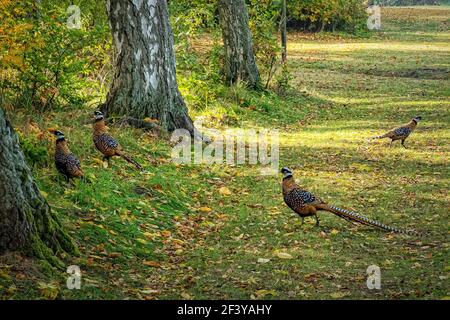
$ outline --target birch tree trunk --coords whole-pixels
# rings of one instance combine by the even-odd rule
[[[9,251],[17,251],[46,260],[54,265],[60,265],[60,260],[54,256],[59,252],[76,252],[77,250],[71,239],[63,229],[44,198],[40,193],[32,177],[31,172],[25,161],[24,156],[19,146],[17,137],[3,110],[0,108],[0,254]]]
[[[185,103],[178,89],[176,78],[176,66],[173,45],[173,35],[169,22],[169,18],[166,0],[107,0],[107,9],[117,56],[115,63],[115,73],[105,106],[106,112],[129,116],[141,119],[148,117],[159,120],[159,124],[168,131],[180,128],[186,129],[193,134],[194,128],[192,121],[189,117]]]
[[[252,36],[249,27],[249,19],[247,9],[244,0],[219,0],[218,6],[219,16],[219,20],[222,30],[225,52],[225,58],[224,73],[227,84],[233,84],[241,80],[247,83],[249,87],[256,88],[260,87],[260,77],[253,50]]]
[[[281,31],[281,37],[282,57],[282,63],[285,63],[287,59],[287,15],[286,13],[287,9],[286,0],[282,0],[282,6],[281,23],[280,27]]]

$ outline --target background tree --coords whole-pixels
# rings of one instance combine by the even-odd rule
[[[280,23],[281,35],[282,56],[282,62],[285,63],[287,58],[287,16],[286,12],[287,8],[286,4],[286,0],[282,0],[282,4],[281,2],[282,8],[281,19]]]
[[[19,251],[48,261],[54,265],[59,265],[60,261],[54,255],[63,252],[76,252],[76,248],[70,237],[62,228],[58,220],[41,194],[32,177],[31,172],[25,161],[24,156],[18,144],[18,138],[6,117],[4,111],[0,108],[0,229],[0,254],[9,251]]]
[[[225,52],[225,61],[224,70],[226,82],[231,85],[239,80],[246,82],[249,87],[256,88],[260,86],[260,77],[255,58],[253,49],[252,36],[249,27],[249,19],[247,9],[244,0],[219,0],[218,4],[219,20],[222,30]]]
[[[170,131],[179,128],[188,129],[193,135],[194,129],[192,121],[188,115],[185,103],[178,89],[172,31],[170,26],[166,0],[152,0],[134,1],[108,0],[107,9],[117,56],[115,63],[115,72],[104,110],[109,112],[141,119],[147,117],[157,119],[162,127]]]

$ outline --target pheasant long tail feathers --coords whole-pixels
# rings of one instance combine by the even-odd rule
[[[143,171],[144,171],[143,167],[137,162],[129,156],[127,155],[122,151],[117,151],[117,153],[116,154],[121,157],[128,162],[134,165],[138,170]]]
[[[390,137],[390,133],[385,133],[385,134],[373,137],[371,138],[374,139],[381,139]]]
[[[354,212],[353,212],[333,206],[327,205],[321,205],[320,209],[328,211],[335,214],[340,217],[345,219],[349,221],[356,222],[365,225],[379,228],[387,231],[412,235],[418,235],[420,234],[414,231],[401,229],[383,224],[383,223],[370,219]]]

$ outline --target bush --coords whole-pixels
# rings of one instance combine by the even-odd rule
[[[2,2],[1,27],[3,40],[0,50],[0,63],[1,75],[0,82],[3,90],[0,94],[2,103],[17,106],[29,107],[38,111],[45,111],[53,108],[67,105],[80,104],[92,97],[80,89],[92,87],[92,79],[88,77],[95,67],[94,43],[98,45],[109,31],[104,25],[91,26],[78,29],[69,29],[66,24],[68,16],[66,12],[67,7],[48,5],[44,7],[37,7],[34,1],[25,1],[17,3],[8,0]]]
[[[280,46],[277,37],[277,26],[280,16],[280,5],[279,1],[265,0],[249,0],[247,5],[249,13],[249,24],[252,34],[254,51],[259,63],[259,68],[262,73],[268,73],[273,59],[281,54]]]
[[[37,165],[42,166],[47,163],[48,157],[47,149],[48,151],[48,146],[44,140],[38,139],[34,136],[25,135],[18,131],[20,147],[24,154],[26,160],[28,164],[29,164],[33,167]]]
[[[338,30],[350,32],[354,32],[363,28],[366,22],[367,14],[365,10],[366,6],[366,1],[360,0],[294,0],[288,2],[288,26],[298,28],[308,31],[317,32],[324,30],[334,31]]]

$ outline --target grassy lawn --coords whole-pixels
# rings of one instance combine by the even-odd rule
[[[305,224],[283,203],[280,186],[281,176],[261,176],[259,166],[191,165],[176,165],[170,162],[170,143],[148,133],[120,126],[110,126],[111,133],[146,167],[146,174],[139,174],[122,159],[115,159],[109,168],[103,168],[99,155],[92,145],[89,113],[92,108],[44,115],[34,119],[39,129],[25,123],[26,116],[19,112],[15,114],[16,127],[25,134],[56,126],[66,133],[73,152],[81,158],[87,180],[69,186],[58,176],[48,154],[49,166],[35,166],[34,174],[42,191],[79,244],[81,256],[64,258],[68,265],[79,265],[83,273],[81,290],[66,290],[66,273],[40,267],[34,262],[11,254],[0,259],[0,296],[4,298],[123,299],[260,299],[356,299],[440,299],[449,296],[449,192],[450,55],[449,30],[450,8],[384,8],[382,14],[383,31],[366,37],[290,34],[288,38],[289,69],[293,78],[291,93],[284,98],[271,93],[254,93],[241,89],[221,89],[213,110],[193,111],[193,116],[202,116],[219,129],[230,127],[278,129],[280,133],[280,165],[292,167],[300,185],[334,205],[353,210],[391,225],[428,232],[423,238],[388,233],[361,226],[355,226],[329,213],[321,213],[321,227],[314,227],[314,219],[306,219]],[[406,143],[409,149],[402,148],[398,142],[390,149],[387,140],[367,140],[419,115],[424,119]],[[366,284],[366,268],[374,264],[381,268],[382,290],[368,290]],[[216,121],[220,111],[232,116],[234,121]],[[49,139],[41,142],[52,150],[53,142]]]

